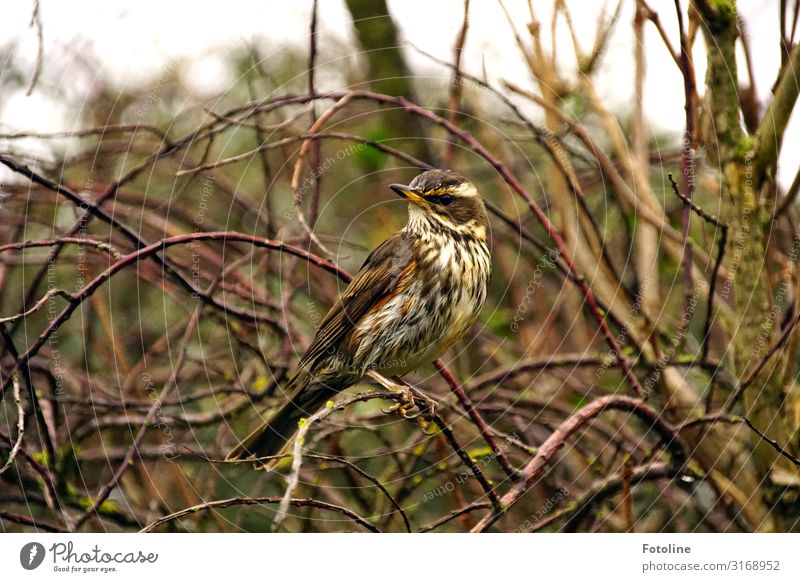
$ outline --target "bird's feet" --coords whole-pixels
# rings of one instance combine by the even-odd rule
[[[397,412],[407,420],[415,420],[421,416],[422,412],[416,401],[415,396],[410,387],[398,385],[399,390],[394,391],[401,397],[389,410],[389,412]]]
[[[435,409],[436,405],[434,401],[408,386],[394,382],[377,373],[375,374],[369,374],[375,381],[388,390],[398,395],[394,405],[389,408],[385,413],[392,413],[397,412],[406,419],[412,421],[416,421],[423,429],[427,428],[428,424],[432,421],[435,415]]]
[[[401,398],[386,412],[397,412],[407,420],[414,422],[425,432],[428,428],[430,423],[434,421],[436,404],[434,401],[407,386],[398,385],[398,390],[394,390]]]

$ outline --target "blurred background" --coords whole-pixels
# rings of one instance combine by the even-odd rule
[[[789,107],[774,154],[755,187],[756,209],[737,203],[730,167],[747,176],[752,145],[784,73],[793,74],[798,3],[790,1],[690,2],[499,2],[358,0],[282,3],[232,0],[226,3],[14,2],[5,7],[0,29],[0,153],[9,162],[0,168],[0,323],[3,327],[0,510],[3,530],[164,531],[470,531],[524,484],[495,531],[793,531],[800,515],[800,483],[794,462],[800,413],[796,381],[797,209],[800,115]],[[345,404],[309,432],[298,484],[287,490],[288,460],[273,474],[218,461],[281,397],[281,386],[346,281],[371,249],[405,224],[406,208],[387,188],[431,166],[455,168],[475,181],[492,209],[493,278],[488,302],[472,333],[443,359],[463,392],[432,366],[406,378],[438,400],[447,430],[421,427],[384,412],[391,404],[379,398]],[[601,398],[622,394],[638,397],[636,403],[579,424],[537,473],[528,464],[569,418]],[[744,415],[785,451],[781,454],[743,424]],[[294,245],[310,257],[277,252],[275,240]],[[133,261],[129,254],[159,240],[164,245]],[[562,249],[549,234],[549,222],[565,241]],[[651,431],[664,421],[669,440]],[[547,224],[530,211],[541,206]],[[597,304],[580,287],[585,279]]]

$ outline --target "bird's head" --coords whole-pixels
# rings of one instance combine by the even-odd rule
[[[446,228],[463,235],[470,235],[485,240],[488,223],[488,219],[484,204],[474,185],[462,175],[450,170],[429,170],[416,177],[409,185],[391,184],[389,188],[409,202],[409,226],[438,229]]]

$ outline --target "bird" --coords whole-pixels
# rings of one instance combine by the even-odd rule
[[[285,403],[232,449],[226,460],[273,458],[262,466],[273,468],[305,419],[321,409],[333,396],[359,382],[372,370],[384,377],[401,376],[435,360],[464,335],[475,322],[485,301],[491,273],[491,258],[488,236],[489,223],[485,205],[474,184],[453,170],[432,169],[421,173],[408,185],[390,183],[389,188],[408,203],[408,218],[406,226],[374,249],[318,326],[315,336],[287,383],[285,391],[289,395]]]

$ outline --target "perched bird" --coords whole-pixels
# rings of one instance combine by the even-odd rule
[[[436,359],[461,337],[475,321],[484,303],[491,271],[491,261],[487,238],[488,219],[484,205],[474,185],[455,171],[429,170],[416,177],[410,185],[391,184],[390,188],[409,203],[408,224],[372,251],[361,268],[322,321],[313,340],[288,383],[288,401],[228,454],[228,459],[261,457],[279,454],[298,429],[298,421],[316,412],[335,394],[358,382],[372,369],[384,376],[402,375]]]

